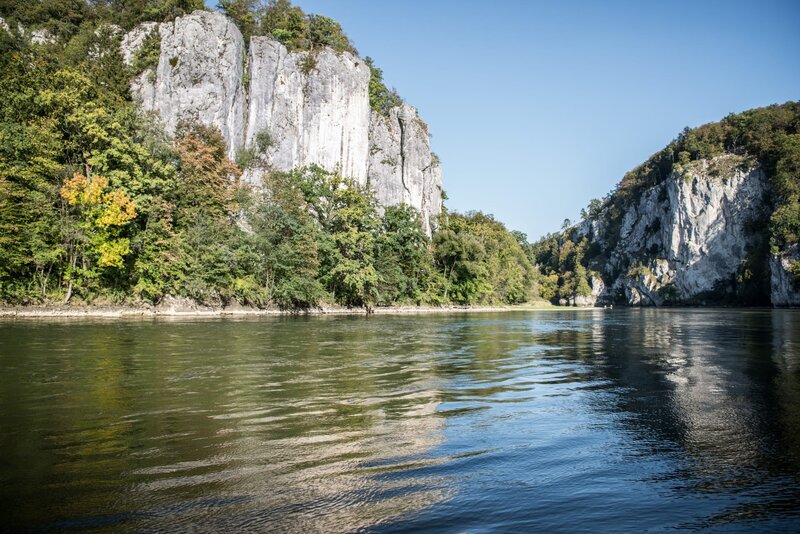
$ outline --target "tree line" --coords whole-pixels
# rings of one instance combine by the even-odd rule
[[[108,28],[124,9],[134,20],[172,18],[199,6],[192,2],[92,2],[59,0],[33,3],[0,2],[0,13],[12,29],[0,32],[0,220],[0,301],[6,304],[71,303],[115,303],[135,305],[158,302],[166,296],[187,297],[208,305],[232,304],[300,309],[321,305],[370,306],[399,304],[493,304],[525,302],[538,296],[539,276],[524,248],[528,245],[487,214],[443,212],[432,239],[423,232],[418,212],[406,205],[380,207],[369,189],[334,171],[314,166],[266,174],[262,187],[253,187],[240,179],[245,162],[229,161],[220,131],[191,122],[180,124],[173,136],[166,136],[156,117],[142,113],[133,102],[127,85],[134,71],[123,63],[119,50],[121,34]],[[60,28],[52,27],[54,42],[32,43],[28,32],[13,30],[15,24],[44,24],[58,16]]]

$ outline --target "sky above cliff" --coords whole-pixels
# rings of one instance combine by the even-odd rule
[[[394,86],[405,100],[416,106],[431,129],[433,150],[441,157],[449,208],[461,211],[477,209],[493,214],[510,228],[526,232],[531,240],[558,229],[565,218],[576,219],[582,207],[608,193],[625,173],[664,146],[685,126],[697,126],[749,108],[800,99],[800,1],[613,2],[566,2],[430,0],[377,1],[371,0],[295,0],[306,12],[324,14],[339,21],[363,57],[369,54],[383,70],[387,85]]]

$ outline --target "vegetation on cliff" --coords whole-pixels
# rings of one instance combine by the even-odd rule
[[[271,0],[267,2],[259,0],[220,0],[218,4],[220,10],[233,19],[242,32],[246,42],[253,36],[268,36],[282,43],[291,51],[312,51],[325,47],[329,47],[340,53],[345,51],[357,55],[356,49],[342,29],[340,24],[331,18],[315,14],[307,14],[298,6],[293,6],[289,0]]]
[[[752,221],[752,231],[765,231],[768,246],[753,251],[740,273],[741,290],[737,302],[745,304],[762,303],[768,288],[768,254],[777,255],[800,241],[800,102],[790,102],[729,115],[722,120],[692,129],[686,128],[666,147],[626,174],[614,190],[602,200],[593,200],[582,213],[585,220],[596,221],[601,229],[603,246],[577,234],[568,220],[560,232],[546,236],[530,248],[531,259],[542,269],[545,279],[556,285],[554,291],[546,289],[542,295],[553,299],[568,298],[586,291],[585,281],[592,269],[601,269],[607,259],[607,254],[619,241],[623,218],[627,210],[641,199],[644,192],[665,181],[673,171],[683,173],[693,161],[712,159],[723,154],[734,154],[747,167],[757,164],[763,169],[771,186],[770,211],[762,221]],[[794,262],[791,268],[800,287],[800,265]],[[720,173],[719,169],[711,169],[712,175]]]
[[[358,52],[337,21],[321,15],[307,14],[298,6],[293,6],[289,0],[270,0],[266,2],[259,0],[220,0],[219,8],[235,22],[241,31],[247,44],[251,36],[268,36],[282,43],[291,51],[307,51],[311,53],[307,60],[308,71],[314,67],[314,52],[327,47],[339,52],[348,52],[358,56]],[[400,105],[402,100],[395,90],[388,89],[384,83],[382,70],[377,67],[372,58],[366,57],[365,62],[370,68],[369,98],[371,107],[375,112],[387,116],[392,108]]]
[[[122,33],[105,23],[119,21],[123,13],[132,20],[164,20],[200,6],[194,3],[172,1],[87,3],[56,0],[25,5],[0,3],[0,13],[12,27],[19,23],[47,26],[55,13],[70,25],[51,28],[56,41],[34,44],[26,31],[0,31],[0,205],[0,302],[18,304],[69,302],[155,303],[168,295],[219,305],[233,302],[296,309],[328,303],[356,306],[428,303],[518,303],[536,296],[536,272],[516,238],[500,223],[481,213],[446,213],[432,241],[423,231],[416,211],[405,205],[379,208],[371,192],[335,172],[313,166],[265,176],[263,187],[254,188],[239,181],[243,168],[228,159],[220,131],[195,123],[181,123],[173,137],[166,137],[156,117],[143,115],[131,100],[128,85],[138,66],[125,67],[118,49]],[[270,28],[271,35],[299,11],[283,2],[272,2],[254,32]],[[310,42],[321,44],[320,18],[306,17]],[[393,98],[373,70],[380,85],[370,84],[379,98]]]

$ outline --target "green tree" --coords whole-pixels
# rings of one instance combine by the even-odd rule
[[[246,43],[249,43],[250,38],[256,30],[257,20],[257,9],[260,3],[258,0],[220,0],[217,5],[219,9],[234,21],[237,25],[242,33]]]
[[[348,306],[372,306],[376,302],[378,278],[374,257],[375,235],[379,224],[376,202],[371,192],[337,173],[328,171],[313,165],[292,171],[291,177],[298,185],[320,230],[318,245],[320,261],[320,280],[335,301]]]
[[[409,206],[402,204],[385,208],[376,242],[375,262],[378,273],[378,292],[379,304],[390,304],[398,302],[421,303],[436,300],[436,284],[434,280],[433,260],[430,249],[430,241],[422,229],[418,212]]]
[[[307,202],[297,180],[298,175],[291,173],[275,173],[266,178],[267,193],[252,202],[248,219],[252,229],[251,241],[257,263],[252,270],[254,274],[253,287],[263,288],[267,299],[283,308],[302,309],[318,305],[325,296],[325,291],[318,279],[320,266],[318,244],[320,228],[315,224]]]
[[[329,47],[340,53],[347,51],[355,55],[358,54],[349,39],[343,31],[340,24],[331,18],[320,15],[313,14],[308,16],[308,34],[311,48]]]
[[[402,100],[396,91],[388,89],[383,81],[383,73],[381,69],[376,67],[372,58],[366,57],[364,61],[370,69],[371,75],[368,87],[368,92],[370,103],[372,110],[384,116],[389,116],[390,110],[402,104]]]
[[[259,11],[258,35],[267,35],[279,41],[291,50],[309,50],[311,46],[309,35],[310,26],[308,18],[300,7],[291,5],[290,0],[270,0],[267,6]]]

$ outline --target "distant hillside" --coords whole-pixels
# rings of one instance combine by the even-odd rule
[[[662,305],[679,304],[800,305],[800,104],[792,102],[730,115],[721,121],[692,129],[686,128],[672,143],[623,177],[617,188],[603,200],[593,201],[583,213],[582,222],[544,238],[532,246],[532,257],[542,270],[548,287],[544,295],[557,301],[589,305],[597,303],[625,303],[633,305]]]

